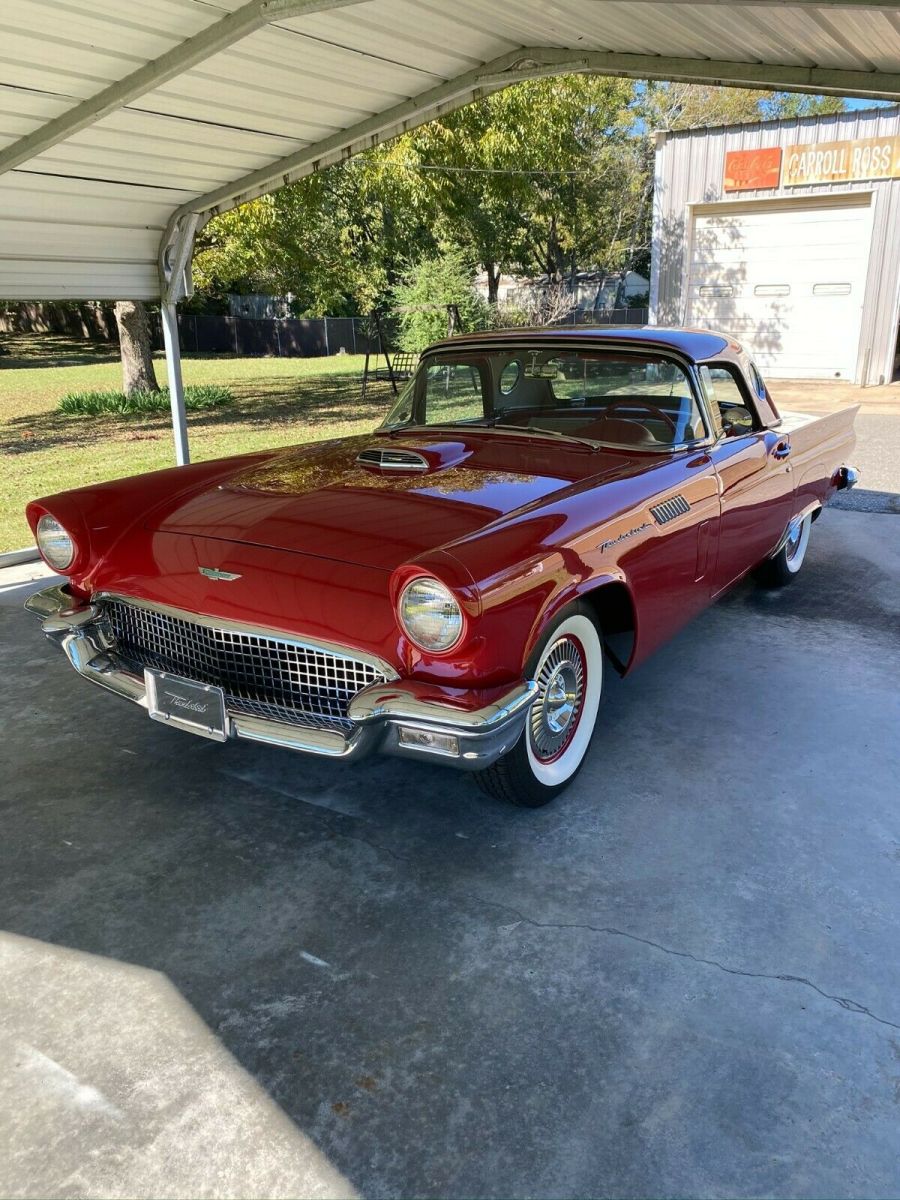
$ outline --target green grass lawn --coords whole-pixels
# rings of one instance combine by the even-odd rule
[[[0,344],[8,352],[0,356],[0,552],[32,544],[23,509],[30,499],[57,491],[168,466],[174,463],[171,427],[166,414],[147,416],[68,416],[56,410],[59,399],[68,392],[121,388],[121,375],[117,351],[50,335],[23,337],[0,335]],[[337,356],[330,358],[236,358],[232,357],[185,358],[183,368],[185,384],[218,384],[229,388],[236,400],[219,409],[187,414],[193,462],[249,451],[360,433],[374,429],[391,405],[392,395],[388,384],[371,385],[364,405],[360,396],[363,356]],[[164,361],[156,362],[159,383],[166,381]]]

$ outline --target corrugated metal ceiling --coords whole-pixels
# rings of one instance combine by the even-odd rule
[[[744,3],[651,3],[629,0],[457,0],[451,9],[435,0],[301,0],[290,7],[289,0],[146,0],[128,7],[107,0],[17,0],[0,18],[0,297],[152,298],[161,294],[156,259],[161,238],[174,213],[221,209],[339,157],[436,111],[453,107],[508,77],[555,69],[561,63],[613,73],[794,85],[900,98],[900,6],[881,3],[812,3],[748,0]],[[240,37],[186,61],[183,69],[156,72],[158,65],[247,15],[254,17]],[[85,104],[100,108],[96,117],[67,128],[47,125],[83,113]],[[127,80],[152,63],[136,89]]]

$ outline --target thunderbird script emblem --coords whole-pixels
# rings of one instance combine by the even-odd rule
[[[210,579],[218,581],[234,581],[243,577],[239,574],[208,567],[200,566],[198,569],[201,574]]]

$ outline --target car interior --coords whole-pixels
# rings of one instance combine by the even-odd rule
[[[677,363],[659,355],[515,350],[434,361],[426,365],[420,403],[425,423],[469,422],[498,428],[533,429],[614,445],[652,450],[684,444],[705,436],[704,424],[687,375]]]

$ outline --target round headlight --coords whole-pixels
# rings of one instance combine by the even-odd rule
[[[52,516],[45,514],[38,520],[36,536],[38,548],[48,564],[56,570],[63,571],[72,563],[75,555],[75,545],[70,535],[60,523]]]
[[[434,578],[419,578],[407,585],[401,596],[399,604],[399,614],[401,625],[413,642],[421,648],[430,651],[443,651],[452,647],[461,637],[463,629],[463,616],[459,605],[449,589]]]

